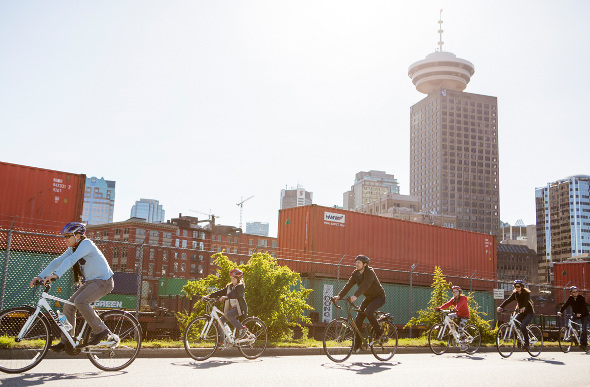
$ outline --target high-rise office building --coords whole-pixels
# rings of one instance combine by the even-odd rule
[[[267,222],[247,222],[246,225],[246,234],[249,234],[263,236],[268,236],[269,230],[269,223]]]
[[[544,187],[536,188],[535,192],[536,210],[537,250],[539,260],[539,283],[553,283],[553,265],[571,258],[590,253],[590,176],[584,175],[570,177],[549,183]]]
[[[131,211],[131,218],[138,218],[145,219],[149,223],[163,223],[165,218],[165,212],[162,205],[160,205],[158,200],[148,199],[142,198],[133,205]]]
[[[499,190],[498,123],[497,97],[463,92],[474,72],[474,66],[469,61],[457,58],[453,53],[442,51],[442,20],[439,20],[441,37],[438,50],[410,66],[408,74],[419,92],[427,94],[425,98],[412,106],[410,112],[411,147],[410,152],[410,195],[420,197],[422,211],[446,215],[456,216],[458,229],[498,235],[500,219]]]
[[[367,172],[360,171],[356,174],[354,184],[351,189],[343,194],[343,206],[345,210],[359,211],[361,207],[380,199],[384,195],[391,193],[396,194],[400,194],[400,188],[397,179],[392,175],[382,171],[371,170]]]
[[[302,186],[298,185],[297,188],[287,189],[282,189],[281,192],[280,205],[280,209],[284,209],[302,206],[311,205],[313,201],[313,193],[305,190]]]
[[[82,220],[85,223],[89,225],[95,225],[108,223],[112,223],[113,219],[115,196],[115,188],[116,182],[107,180],[103,178],[92,177],[86,179],[83,207]]]

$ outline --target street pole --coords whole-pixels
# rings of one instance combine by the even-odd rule
[[[418,264],[412,264],[410,274],[410,279],[409,292],[410,290],[409,299],[409,309],[410,313],[409,314],[409,318],[411,319],[413,315],[413,298],[412,300],[413,288],[412,284],[413,280],[413,273],[417,265]],[[410,325],[409,330],[409,338],[412,338],[412,325]]]

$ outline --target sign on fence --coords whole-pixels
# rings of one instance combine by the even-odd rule
[[[333,295],[333,285],[325,284],[324,283],[323,294],[323,305],[322,322],[330,322],[332,319],[332,308],[331,299]]]
[[[494,289],[494,299],[503,299],[505,298],[504,293],[504,289]]]

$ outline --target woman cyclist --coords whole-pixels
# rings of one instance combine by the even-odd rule
[[[469,314],[468,301],[466,296],[462,295],[462,289],[458,286],[452,286],[452,290],[453,296],[449,301],[444,304],[440,306],[435,308],[437,311],[442,309],[446,309],[453,306],[453,313],[449,314],[450,317],[454,319],[459,319],[459,331],[460,339],[463,340],[464,336],[463,329],[467,322],[469,318]],[[466,345],[461,342],[461,349],[466,349]]]
[[[44,285],[62,277],[68,269],[73,268],[75,285],[79,286],[77,290],[69,299],[75,306],[65,304],[63,309],[66,317],[72,326],[69,334],[73,335],[75,331],[76,315],[76,309],[80,312],[91,328],[93,333],[86,345],[96,345],[106,338],[109,332],[106,326],[96,313],[90,304],[98,300],[114,289],[113,272],[104,256],[94,243],[85,236],[86,229],[84,223],[72,222],[65,225],[62,232],[67,244],[68,248],[62,255],[56,258],[36,277],[32,279],[30,286],[33,287],[37,281],[43,280]],[[56,352],[62,352],[70,342],[62,335],[60,342],[49,348]],[[85,281],[81,284],[83,276]]]
[[[220,297],[220,301],[224,301],[224,314],[221,318],[222,323],[224,323],[228,320],[237,329],[236,336],[238,338],[242,338],[245,333],[245,328],[236,317],[247,315],[247,305],[245,299],[245,286],[243,278],[243,272],[236,268],[229,272],[230,278],[230,282],[225,288],[218,291],[202,297],[202,301],[210,297]],[[221,348],[223,348],[225,339],[225,333],[222,326],[220,330],[221,342]]]
[[[362,293],[365,297],[359,309],[361,310],[358,314],[355,320],[357,327],[361,328],[366,317],[377,334],[376,336],[383,342],[387,340],[387,336],[382,336],[382,330],[375,316],[377,309],[385,304],[386,299],[384,290],[373,269],[368,266],[370,259],[364,255],[360,255],[355,258],[355,263],[356,267],[347,283],[337,296],[333,297],[334,302],[345,296],[355,284],[359,287],[349,301],[354,302]],[[362,340],[355,331],[354,352],[357,354],[360,350]]]
[[[515,280],[513,286],[514,286],[514,290],[511,296],[502,303],[497,309],[500,313],[505,305],[517,300],[518,309],[518,313],[515,318],[521,323],[521,331],[524,338],[524,349],[528,348],[529,342],[529,338],[526,327],[531,322],[534,317],[534,311],[531,299],[530,298],[530,289],[525,288],[524,281],[520,280]]]
[[[578,292],[578,288],[575,286],[570,286],[570,296],[560,309],[560,311],[556,314],[560,317],[565,310],[566,310],[568,306],[571,306],[574,317],[580,319],[581,327],[581,332],[580,344],[581,348],[585,351],[587,350],[587,332],[588,316],[589,314],[585,298]]]

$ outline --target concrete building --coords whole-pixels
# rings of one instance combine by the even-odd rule
[[[115,188],[116,182],[107,180],[103,178],[92,177],[86,179],[83,207],[82,222],[91,225],[109,223],[113,223],[113,218],[115,198]]]
[[[148,199],[142,198],[133,205],[131,211],[130,218],[140,218],[145,219],[149,223],[164,223],[165,219],[165,212],[162,205],[160,205],[158,200]]]
[[[389,193],[400,194],[400,188],[397,179],[393,176],[383,171],[371,170],[367,172],[358,172],[355,177],[355,181],[350,190],[343,194],[343,206],[345,210],[358,211],[362,206],[380,199],[384,195]]]
[[[268,236],[269,230],[269,223],[267,222],[247,222],[246,225],[246,233],[249,234],[263,236]]]
[[[504,282],[499,285],[506,291],[513,291],[513,281],[516,279],[521,279],[528,283],[535,283],[537,278],[537,269],[538,271],[537,257],[536,252],[523,245],[501,244],[497,244],[497,276],[498,280]]]
[[[535,188],[536,212],[537,250],[539,260],[539,282],[544,283],[553,283],[553,265],[558,262],[563,262],[570,258],[581,256],[590,252],[590,175],[578,175],[548,183],[545,187]]]
[[[523,221],[519,219],[513,226],[506,222],[501,222],[500,227],[500,234],[498,239],[498,243],[516,245],[523,245],[536,252],[537,250],[537,242],[536,225],[525,225]]]
[[[298,185],[297,188],[285,189],[281,189],[280,209],[284,209],[302,206],[309,205],[313,204],[313,193],[305,190],[302,186]]]
[[[469,61],[458,58],[453,54],[442,50],[442,19],[440,28],[441,37],[438,50],[410,66],[408,74],[418,91],[428,96],[412,106],[410,112],[410,195],[420,197],[422,212],[456,216],[458,229],[498,235],[500,220],[499,189],[498,130],[498,113],[496,97],[463,92],[474,73],[474,66]]]

